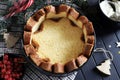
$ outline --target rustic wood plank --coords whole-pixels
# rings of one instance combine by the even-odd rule
[[[81,70],[79,70],[77,75],[75,79],[76,80],[85,80],[83,73],[82,74]]]
[[[104,30],[106,29],[103,30],[104,34],[103,32],[104,35],[101,37],[105,46],[107,50],[111,51],[111,53],[112,53],[114,57],[113,64],[115,67],[117,74],[118,74],[119,78],[118,80],[120,79],[120,63],[118,63],[120,58],[120,55],[118,53],[120,49],[116,47],[115,41],[116,43],[118,40],[116,36],[113,31],[115,30],[113,28],[111,29]],[[111,73],[114,75],[115,75],[115,73]],[[114,76],[114,78],[115,78],[115,77]]]
[[[120,42],[120,29],[117,29],[119,30],[115,31],[117,37],[119,42]]]
[[[114,64],[113,63],[109,66],[111,66],[111,71],[110,69],[111,73],[111,76],[105,76],[101,74],[101,75],[103,78],[103,80],[119,80],[119,77],[116,71]],[[104,60],[106,59],[105,54],[99,53],[98,53],[94,54],[94,56],[95,60],[98,65]],[[100,38],[98,39],[96,44],[99,44],[95,47],[100,47],[100,46],[105,49],[104,45],[101,39]],[[101,54],[102,54],[102,55],[101,56]]]
[[[95,60],[97,65],[98,65],[105,60],[106,60],[106,57],[104,53],[102,52],[94,52],[93,56]],[[104,46],[103,46],[101,41],[99,37],[98,39],[97,37],[96,48],[101,48],[105,49]]]
[[[82,67],[82,71],[86,80],[102,80],[102,77],[99,75],[94,71],[96,64],[94,61],[93,57],[91,56],[87,63],[83,66],[85,67]]]
[[[96,44],[96,48],[102,48],[106,49],[106,47],[103,42],[101,38],[101,37],[106,36],[105,33],[106,31],[107,34],[112,33],[110,34],[114,34],[113,30],[110,25],[109,25],[111,29],[110,28],[108,32],[108,26],[106,27],[105,25],[104,27],[100,25],[102,24],[98,23],[99,21],[94,18],[96,17],[92,18],[92,21],[94,21],[94,26],[96,33],[96,38],[97,36],[96,40],[97,38]],[[119,80],[119,76],[117,72],[116,71],[116,67],[114,65],[114,61],[111,65],[111,69],[112,67],[111,72],[112,75],[107,77],[101,75],[103,78],[103,80]],[[93,56],[97,64],[98,64],[104,60],[101,59],[106,59],[104,54],[100,55],[102,54],[93,54]],[[106,42],[108,43],[110,42],[113,43],[113,40],[112,42],[113,39],[109,39],[111,40]],[[110,48],[113,46],[108,44],[107,47]],[[115,30],[118,30],[116,27]],[[100,57],[103,56],[102,58]]]

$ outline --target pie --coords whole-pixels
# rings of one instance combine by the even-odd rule
[[[92,23],[83,15],[82,15],[73,8],[67,5],[63,4],[62,4],[58,6],[49,5],[44,7],[45,8],[40,9],[31,16],[26,23],[25,27],[24,28],[23,41],[24,39],[24,49],[27,56],[31,58],[31,59],[36,65],[37,66],[47,71],[49,71],[55,73],[64,73],[72,71],[79,68],[80,67],[87,61],[91,54],[92,50],[94,46],[94,42],[95,40],[94,35],[94,31]]]

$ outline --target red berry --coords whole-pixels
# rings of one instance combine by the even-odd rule
[[[11,74],[11,70],[9,70],[5,72],[7,73],[5,74]]]
[[[0,68],[3,68],[4,66],[4,64],[0,64]]]
[[[7,70],[3,68],[1,71],[3,75],[6,71]]]
[[[16,76],[15,72],[14,74],[13,72],[12,77],[15,78]]]
[[[6,68],[7,69],[11,69],[12,66],[11,65],[7,65]]]
[[[6,74],[4,77],[5,79],[9,79],[9,75]]]
[[[16,58],[14,58],[14,62],[18,62],[18,59]]]
[[[12,80],[16,80],[14,77]]]
[[[7,65],[11,65],[11,62],[9,61],[7,61]]]
[[[6,53],[4,56],[4,60],[8,60],[9,57]]]
[[[12,79],[14,78],[10,77],[6,80],[14,80]]]
[[[18,79],[20,78],[20,74],[17,73],[16,76],[17,80]]]
[[[2,64],[2,61],[0,61],[0,64]]]
[[[7,64],[7,60],[3,60],[3,63],[6,64]]]

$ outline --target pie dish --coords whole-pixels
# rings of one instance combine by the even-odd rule
[[[28,20],[24,28],[23,41],[24,39],[24,49],[27,56],[39,67],[46,71],[48,71],[54,73],[64,73],[72,71],[77,69],[80,67],[87,61],[91,54],[92,50],[94,46],[95,39],[93,26],[91,22],[84,16],[79,13],[73,8],[69,6],[64,4],[60,4],[59,6],[48,5],[34,13]]]

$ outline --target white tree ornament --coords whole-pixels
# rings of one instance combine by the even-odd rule
[[[111,63],[110,59],[106,59],[108,60],[105,60],[105,62],[101,63],[102,64],[95,67],[101,72],[107,75],[111,75],[110,69],[111,69],[110,65]]]
[[[111,66],[110,66],[112,59],[113,61],[113,56],[111,52],[106,50],[102,48],[97,48],[93,51],[97,53],[101,53],[101,52],[105,54],[106,60],[99,65],[95,67],[99,70],[99,71],[106,75],[111,75],[110,68],[111,70]],[[108,55],[109,55],[109,56],[108,57]]]

